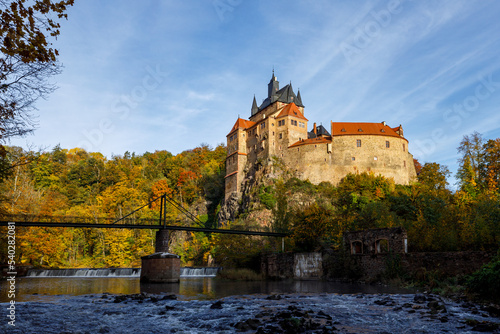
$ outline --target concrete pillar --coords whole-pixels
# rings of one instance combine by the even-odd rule
[[[178,255],[166,253],[156,253],[141,258],[141,282],[162,283],[177,283],[180,279],[180,258]]]
[[[175,283],[180,281],[180,256],[168,252],[169,231],[161,228],[156,234],[155,253],[141,258],[141,282],[162,283]]]

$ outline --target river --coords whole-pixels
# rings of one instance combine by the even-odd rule
[[[499,319],[491,316],[487,309],[465,302],[457,302],[426,294],[416,294],[412,291],[376,285],[351,284],[317,281],[253,282],[222,281],[211,277],[182,278],[177,284],[140,284],[138,277],[19,277],[16,281],[15,314],[15,326],[9,325],[7,315],[9,304],[5,292],[7,287],[5,279],[1,283],[1,308],[3,312],[0,322],[0,332],[13,333],[230,333],[238,332],[261,333],[475,333],[479,329],[498,333]]]

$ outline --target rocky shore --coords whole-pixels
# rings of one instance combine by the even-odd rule
[[[375,333],[471,333],[483,332],[500,333],[500,321],[497,307],[481,306],[464,301],[453,301],[429,294],[390,295],[386,294],[284,294],[236,296],[213,300],[179,300],[175,294],[152,294],[142,293],[131,295],[116,295],[106,294],[71,297],[65,296],[47,296],[47,301],[37,302],[25,302],[16,304],[16,317],[15,328],[4,321],[0,324],[0,332],[17,333],[222,333]],[[0,305],[4,309],[8,304],[4,303]]]

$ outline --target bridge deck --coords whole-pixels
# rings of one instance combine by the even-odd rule
[[[212,229],[199,227],[195,227],[171,225],[160,225],[157,220],[153,225],[154,220],[138,220],[126,219],[117,224],[113,224],[114,219],[99,219],[98,221],[106,220],[110,223],[100,223],[91,218],[67,217],[52,217],[53,219],[46,217],[36,217],[24,216],[24,218],[11,216],[0,216],[0,226],[6,226],[10,223],[13,223],[17,226],[61,227],[86,228],[116,228],[139,229],[162,229],[188,231],[194,232],[217,233],[249,235],[280,237],[287,237],[288,233],[281,233],[258,231],[235,230],[225,229]]]

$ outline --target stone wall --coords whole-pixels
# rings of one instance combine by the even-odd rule
[[[265,278],[270,279],[282,279],[293,278],[294,257],[294,253],[276,253],[274,254],[267,254],[262,256],[261,261],[261,273]]]
[[[389,136],[366,135],[350,136],[333,136],[330,150],[327,143],[305,145],[289,148],[284,156],[285,164],[292,170],[297,172],[301,179],[307,179],[315,185],[323,181],[327,181],[337,185],[343,177],[349,173],[361,173],[366,172],[391,178],[398,184],[407,184],[416,177],[413,161],[413,157],[407,150],[408,143],[406,139]],[[356,140],[361,139],[361,147],[357,147]],[[389,142],[389,148],[386,147],[386,142]]]
[[[448,277],[460,275],[468,275],[478,270],[492,259],[492,254],[485,252],[421,252],[423,253],[378,254],[350,255],[350,266],[356,267],[359,271],[359,279],[371,281],[378,279],[385,275],[390,265],[393,269],[398,269],[397,274],[402,275],[404,274],[421,279],[430,273],[439,277]],[[331,270],[327,269],[329,278],[345,278],[345,272],[339,272],[338,274]]]
[[[430,273],[435,276],[443,278],[459,275],[468,275],[478,270],[493,258],[493,254],[485,252],[435,252],[388,254],[370,254],[350,255],[337,252],[326,252],[322,253],[291,253],[269,254],[262,257],[261,262],[261,271],[264,277],[271,279],[312,279],[316,278],[333,279],[356,279],[370,281],[377,280],[385,275],[389,265],[399,270],[398,274],[404,274],[421,279]]]
[[[323,277],[322,260],[322,253],[281,253],[264,255],[261,260],[261,272],[265,278],[272,279],[286,279],[291,278],[301,280],[319,279]]]

